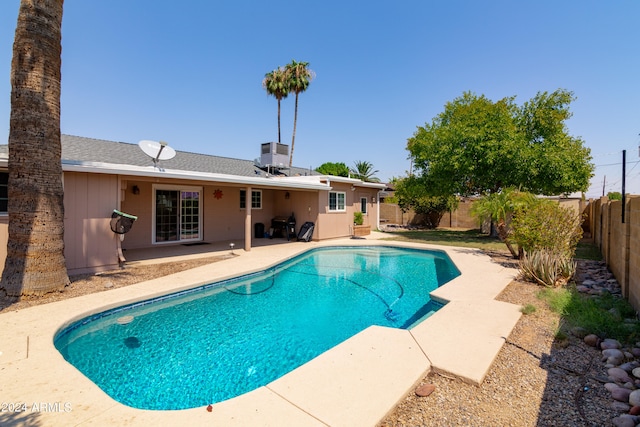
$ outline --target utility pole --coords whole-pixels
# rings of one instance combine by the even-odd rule
[[[622,153],[622,209],[621,218],[623,225],[625,222],[625,215],[626,197],[625,193],[626,175],[626,150],[623,150]]]

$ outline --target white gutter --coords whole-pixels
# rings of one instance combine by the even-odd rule
[[[272,177],[268,178],[264,177],[251,177],[234,175],[177,170],[157,168],[152,166],[144,167],[128,165],[93,162],[62,161],[62,171],[73,172],[100,173],[104,174],[121,175],[128,175],[159,178],[196,180],[214,182],[230,183],[263,187],[304,189],[309,190],[331,190],[330,185],[321,183],[316,179],[313,183],[308,180],[298,180],[293,177],[281,178]]]

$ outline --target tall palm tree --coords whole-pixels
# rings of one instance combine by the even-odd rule
[[[295,102],[294,119],[292,139],[289,168],[290,166],[291,168],[294,149],[297,122],[298,100],[299,93],[306,91],[311,81],[315,76],[314,72],[308,68],[309,64],[308,62],[297,62],[293,59],[292,62],[286,65],[286,69],[289,81],[289,91],[295,93]]]
[[[14,43],[11,70],[11,82],[12,86],[9,143],[8,211],[9,217],[7,255],[0,285],[10,296],[39,295],[64,288],[69,283],[64,256],[64,216],[61,155],[60,114],[61,52],[61,31],[63,0],[21,0]]]
[[[280,123],[281,111],[281,100],[287,97],[290,91],[289,86],[289,81],[285,67],[280,67],[266,74],[261,86],[267,91],[267,94],[276,97],[278,104],[278,142],[281,143],[281,127]]]
[[[355,168],[350,169],[352,177],[359,179],[366,182],[381,182],[377,177],[373,176],[380,171],[378,170],[374,170],[373,164],[367,161],[355,161]]]

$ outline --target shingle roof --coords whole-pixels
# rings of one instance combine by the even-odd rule
[[[62,156],[62,162],[92,162],[118,164],[144,167],[153,165],[152,159],[143,153],[137,144],[111,141],[61,134]],[[180,151],[176,150],[176,156],[169,160],[161,160],[158,165],[163,168],[208,173],[215,173],[240,176],[265,176],[265,171],[256,166],[252,160],[246,160]],[[292,167],[291,171],[285,170],[286,175],[295,176],[318,175],[317,172],[302,168]],[[8,154],[8,145],[0,145],[0,156]]]
[[[139,166],[152,166],[153,162],[151,158],[143,153],[137,144],[124,143],[67,135],[61,135],[63,161],[84,162],[98,162]],[[173,159],[160,161],[159,165],[164,168],[177,170],[224,174],[242,176],[258,176],[266,173],[256,166],[252,160],[246,160],[187,152],[176,150],[176,155]],[[294,167],[288,175],[317,175],[316,171]]]

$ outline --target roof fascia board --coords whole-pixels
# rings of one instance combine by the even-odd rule
[[[252,185],[263,187],[292,188],[314,190],[330,190],[331,186],[317,182],[296,181],[292,179],[270,178],[256,178],[232,175],[186,171],[179,170],[161,169],[152,166],[146,167],[139,167],[128,165],[116,165],[107,163],[85,162],[78,162],[62,161],[62,167],[63,171],[72,172],[79,172],[98,173],[120,175],[130,175],[159,178],[176,179],[182,179]]]

